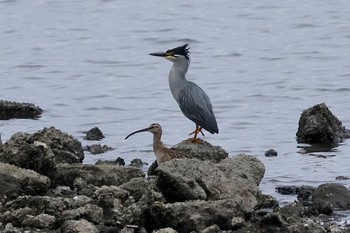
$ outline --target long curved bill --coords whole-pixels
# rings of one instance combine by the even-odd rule
[[[129,138],[129,137],[133,135],[141,132],[145,132],[148,131],[149,127],[139,130],[136,131],[129,134],[125,139],[125,140]]]
[[[149,53],[149,55],[161,57],[165,57],[169,55],[168,54],[163,52],[160,52],[156,53]]]

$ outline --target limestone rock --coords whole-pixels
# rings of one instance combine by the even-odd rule
[[[16,197],[22,194],[31,195],[41,195],[47,192],[51,184],[49,178],[41,175],[31,170],[26,170],[10,164],[0,163],[0,199],[6,197],[11,199]]]
[[[163,164],[156,169],[157,178],[157,186],[169,202],[193,200],[205,200],[234,199],[242,202],[247,208],[253,208],[257,203],[257,195],[259,191],[258,185],[263,177],[265,170],[264,166],[259,160],[252,156],[242,154],[232,158],[228,158],[216,164],[206,161],[202,161],[195,159],[177,159],[169,161]]]
[[[106,186],[114,185],[118,186],[128,181],[133,178],[138,177],[144,177],[144,173],[140,169],[133,167],[126,167],[110,165],[100,164],[102,165],[76,164],[58,164],[58,171],[54,181],[55,185],[63,185],[73,187],[74,181],[78,178],[80,178],[87,182],[87,184],[91,184],[95,186],[99,186],[108,185]]]

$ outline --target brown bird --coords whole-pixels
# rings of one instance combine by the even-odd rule
[[[125,139],[129,138],[132,135],[137,134],[135,133],[145,132],[147,131],[152,133],[153,135],[153,149],[156,156],[157,164],[159,165],[167,161],[174,159],[187,158],[191,158],[191,156],[187,154],[178,151],[165,147],[161,141],[162,130],[161,126],[157,123],[152,123],[149,127],[139,130],[136,131],[128,135]]]

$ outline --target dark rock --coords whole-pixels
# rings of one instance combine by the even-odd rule
[[[125,162],[124,159],[123,159],[119,157],[115,160],[97,160],[95,164],[96,165],[105,164],[110,165],[114,165],[125,166]]]
[[[86,137],[85,135],[84,138],[86,140],[100,140],[104,138],[105,138],[105,137],[102,132],[98,127],[95,127],[91,129],[88,131],[84,133],[86,133]]]
[[[168,161],[160,166],[156,170],[158,187],[169,202],[179,201],[194,200],[198,199],[203,200],[213,200],[233,198],[242,202],[248,208],[254,208],[257,203],[258,185],[264,174],[265,170],[264,166],[259,160],[252,156],[241,154],[232,159],[228,158],[216,164],[206,161],[202,161],[195,159],[181,159]]]
[[[324,103],[321,103],[303,111],[299,120],[299,126],[298,130],[296,134],[298,143],[333,143],[340,142],[345,139],[350,137],[350,131],[346,129],[338,119],[332,113]]]
[[[269,150],[265,152],[265,156],[268,157],[273,157],[278,155],[277,151],[276,151],[273,149],[269,149]]]
[[[46,193],[50,186],[50,180],[45,176],[40,175],[32,170],[28,170],[20,168],[10,164],[0,163],[0,199],[7,198],[12,199],[22,194],[29,195],[42,195]]]
[[[281,186],[276,186],[275,188],[277,192],[278,193],[284,195],[297,195],[301,192],[305,192],[309,191],[312,192],[316,189],[314,187],[310,186],[302,186],[290,185],[292,186],[284,185],[279,185]]]
[[[350,209],[350,193],[348,189],[343,185],[342,184],[330,183],[326,183],[328,184],[323,184],[319,186],[318,187],[313,194],[312,197],[313,202],[319,201],[318,202],[320,203],[325,202],[329,202],[333,208]]]
[[[216,163],[217,163],[224,159],[228,157],[228,154],[222,147],[218,146],[214,146],[207,142],[202,140],[203,139],[198,139],[198,142],[193,142],[192,139],[187,139],[172,147],[172,149],[178,150],[188,154],[197,159],[210,161]]]
[[[45,195],[50,196],[57,196],[68,197],[72,197],[76,195],[76,192],[72,190],[71,189],[70,187],[66,186],[58,186],[54,189],[49,190],[47,194]]]
[[[150,176],[154,176],[156,174],[155,171],[158,166],[156,159],[150,166],[147,171],[147,175]]]
[[[136,159],[138,158],[134,159],[133,159],[130,164],[129,166],[140,167],[145,166],[143,165],[148,165],[148,164],[144,162],[140,159]]]
[[[350,177],[346,176],[338,176],[334,179],[337,180],[349,180],[350,178]]]
[[[94,155],[99,154],[105,153],[105,152],[113,150],[113,148],[106,145],[95,144],[93,145],[87,145],[85,148],[85,150],[89,152]]]
[[[30,103],[23,103],[8,101],[0,100],[0,120],[6,120],[14,118],[21,119],[34,119],[39,118],[43,111],[42,109]]]
[[[128,181],[133,178],[140,177],[144,177],[144,173],[140,169],[132,167],[127,167],[108,165],[93,165],[83,164],[58,164],[58,171],[54,181],[55,185],[61,185],[68,186],[73,188],[73,184],[76,179],[80,178],[87,182],[87,184],[91,184],[95,186],[110,185],[114,185],[118,186]]]

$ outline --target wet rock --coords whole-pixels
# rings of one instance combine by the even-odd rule
[[[313,202],[321,202],[330,203],[333,208],[350,209],[350,193],[348,189],[343,185],[342,184],[330,183],[326,183],[328,184],[323,184],[319,186],[318,187],[312,195],[312,198]]]
[[[197,159],[210,161],[216,163],[228,157],[228,154],[222,147],[218,146],[214,146],[207,142],[202,140],[203,139],[198,139],[198,142],[192,142],[192,139],[187,139],[173,146],[172,149],[175,149],[191,155],[195,158]]]
[[[305,212],[305,210],[303,206],[301,204],[297,203],[292,203],[280,208],[279,212],[287,219],[291,218],[291,217],[295,218],[299,218],[302,217]]]
[[[82,220],[69,220],[65,222],[61,228],[61,232],[68,233],[97,233],[99,232],[97,228],[90,222],[84,219],[80,219]]]
[[[346,176],[338,176],[334,179],[337,180],[349,180],[350,178],[350,177]]]
[[[96,165],[105,164],[110,165],[114,165],[125,166],[125,162],[124,159],[123,159],[119,157],[115,160],[97,160],[95,164]]]
[[[258,185],[264,174],[265,170],[264,166],[259,160],[252,156],[242,154],[232,158],[228,158],[216,164],[206,161],[202,161],[195,159],[178,159],[169,161],[163,164],[156,169],[157,179],[157,186],[169,202],[180,201],[194,200],[198,199],[203,200],[213,200],[233,198],[242,202],[248,208],[254,208],[257,203],[257,195],[259,192]]]
[[[269,150],[265,152],[265,156],[268,157],[273,157],[278,155],[277,151],[276,151],[273,149],[269,149]]]
[[[346,129],[338,119],[337,117],[332,114],[332,113],[324,103],[320,103],[308,109],[303,111],[299,120],[299,126],[298,130],[296,134],[298,143],[333,143],[340,142],[345,139],[350,137],[350,131]]]
[[[10,164],[0,163],[0,199],[7,198],[13,199],[22,194],[29,195],[42,195],[47,192],[51,184],[49,178],[41,175],[31,170],[26,170]]]
[[[156,174],[155,171],[158,166],[156,159],[149,167],[147,171],[147,175],[150,176],[154,176]]]
[[[100,144],[95,144],[93,145],[87,145],[85,148],[85,150],[89,152],[94,155],[99,154],[105,153],[105,152],[113,150],[113,148],[106,145],[103,145],[103,146]]]
[[[140,159],[136,159],[138,158],[134,159],[131,161],[129,166],[140,167],[145,166],[143,165],[148,165],[148,164],[144,162]]]
[[[54,181],[55,185],[59,185],[68,186],[72,188],[74,187],[74,181],[78,178],[80,178],[88,184],[91,184],[95,186],[99,186],[108,185],[106,186],[114,185],[118,186],[128,181],[133,178],[138,177],[144,177],[144,173],[140,169],[132,167],[125,167],[109,165],[93,165],[83,164],[58,164],[58,171]]]
[[[105,138],[105,137],[102,132],[98,127],[95,127],[91,129],[88,131],[84,133],[86,133],[86,137],[85,135],[84,138],[86,140],[100,140],[104,138]]]
[[[0,120],[6,120],[14,118],[21,119],[34,119],[39,118],[43,111],[42,109],[30,103],[24,103],[8,101],[0,100]]]

